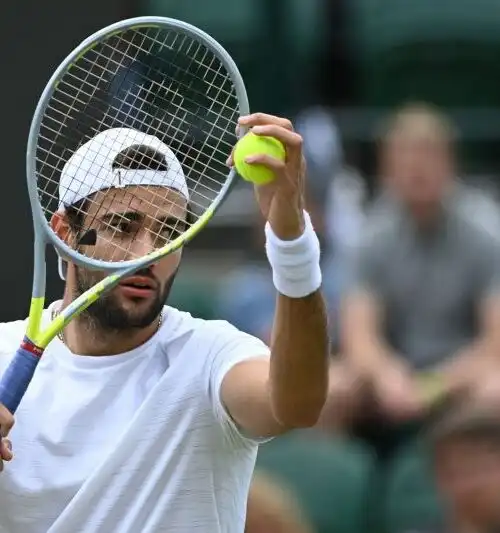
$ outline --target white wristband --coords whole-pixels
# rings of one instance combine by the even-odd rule
[[[291,298],[301,298],[313,293],[321,287],[322,275],[320,267],[320,246],[318,238],[314,230],[308,213],[304,211],[305,227],[304,233],[296,239],[291,241],[283,241],[274,234],[269,223],[265,225],[266,247],[266,253],[273,272],[273,279],[274,285],[278,292]]]

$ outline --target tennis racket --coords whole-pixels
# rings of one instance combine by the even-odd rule
[[[124,278],[154,263],[182,247],[204,228],[227,196],[235,180],[235,172],[227,168],[226,161],[236,141],[236,127],[239,116],[247,114],[249,109],[244,83],[234,62],[221,45],[198,28],[180,21],[159,17],[138,17],[113,24],[91,35],[66,57],[51,77],[40,98],[31,124],[27,149],[27,183],[34,226],[34,271],[31,302],[25,337],[0,382],[0,401],[12,414],[18,408],[44,351],[53,338],[71,321]],[[159,246],[143,256],[137,256],[135,239],[116,243],[116,226],[92,229],[86,244],[69,244],[54,232],[49,222],[60,207],[59,193],[61,176],[66,164],[75,151],[106,130],[123,127],[137,131],[139,142],[148,135],[165,144],[180,164],[189,194],[189,222],[173,223],[167,240],[163,227]],[[59,256],[81,267],[107,272],[107,277],[78,297],[42,329],[42,313],[44,309],[46,273],[45,255],[48,244],[54,246]],[[78,163],[80,169],[98,165],[114,147],[101,144],[97,154],[89,150]],[[74,197],[83,197],[90,184],[78,179],[79,170],[68,186]],[[86,199],[87,211],[107,209],[97,195]],[[96,241],[118,252],[104,258],[96,256]],[[111,179],[100,188],[114,189],[118,184]],[[157,195],[162,188],[151,186],[151,194]],[[156,215],[165,223],[165,212]]]

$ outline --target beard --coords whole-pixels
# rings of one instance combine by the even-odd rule
[[[178,269],[176,269],[162,288],[159,284],[153,297],[146,307],[138,301],[137,309],[125,309],[120,302],[118,297],[114,290],[103,295],[84,311],[81,316],[86,319],[95,328],[103,332],[122,332],[128,330],[142,329],[152,324],[159,316],[170,294]],[[80,295],[100,281],[102,277],[101,273],[75,267],[76,277],[76,296]],[[156,280],[148,269],[137,271],[135,274]]]

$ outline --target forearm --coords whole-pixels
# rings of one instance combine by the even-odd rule
[[[438,373],[442,374],[444,383],[450,390],[465,388],[475,383],[483,377],[489,374],[494,367],[498,368],[500,365],[500,348],[497,342],[491,340],[485,337],[480,337],[459,351],[447,362],[436,370]]]
[[[398,364],[398,360],[392,349],[384,342],[375,335],[358,335],[351,340],[348,338],[344,344],[344,353],[356,370],[370,379],[374,378],[388,366],[392,366]]]
[[[310,295],[302,298],[292,298],[279,294],[277,298],[277,306],[271,340],[271,357],[270,380],[271,397],[274,414],[283,425],[290,427],[300,427],[313,425],[319,416],[327,396],[329,342],[327,318],[323,296],[319,290]]]
[[[341,313],[341,351],[348,361],[359,374],[371,379],[375,377],[389,366],[395,366],[400,361],[396,354],[380,333],[380,311],[379,307],[371,294],[359,293],[349,297],[344,303]]]

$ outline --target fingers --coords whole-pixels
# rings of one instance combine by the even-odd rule
[[[12,446],[11,442],[7,439],[2,439],[0,442],[0,473],[4,468],[4,462],[8,462],[12,460],[13,456],[12,450]]]
[[[277,159],[271,156],[264,154],[257,154],[252,156],[245,158],[245,162],[249,164],[257,164],[262,165],[272,170],[276,173],[279,173],[283,171],[285,167],[285,162]]]
[[[0,454],[1,458],[5,461],[9,461],[13,458],[12,445],[11,441],[8,439],[2,439],[2,440],[0,444]]]
[[[302,148],[302,137],[298,134],[281,126],[274,124],[269,124],[252,127],[252,132],[257,135],[274,137],[282,142],[287,148],[296,150]]]
[[[256,113],[242,117],[238,120],[238,124],[246,128],[252,128],[256,126],[272,124],[293,132],[293,126],[291,121],[287,119],[263,113]]]
[[[245,162],[249,164],[259,164],[267,167],[277,173],[284,173],[287,164],[291,164],[292,168],[295,167],[300,168],[302,175],[302,170],[304,163],[302,155],[302,147],[303,141],[301,136],[294,131],[292,122],[288,119],[263,113],[257,113],[241,117],[238,122],[238,126],[250,129],[253,134],[272,137],[282,142],[286,151],[286,162],[273,158],[264,154],[256,154],[246,158]],[[230,167],[234,166],[233,151],[225,163]]]
[[[6,407],[0,404],[0,436],[5,437],[8,435],[14,424],[14,418],[12,414],[8,411]]]

